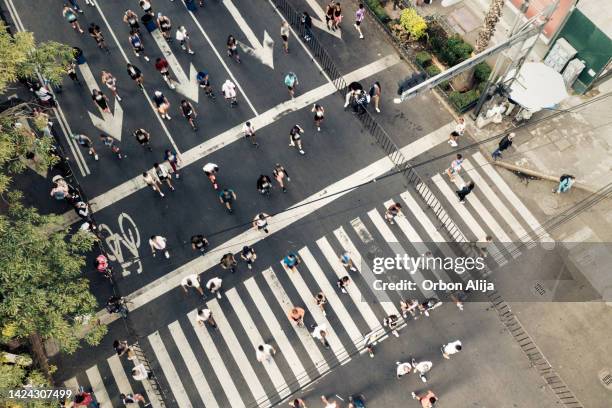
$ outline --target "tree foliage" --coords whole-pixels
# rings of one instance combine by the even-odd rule
[[[423,37],[426,33],[427,28],[427,24],[423,17],[418,14],[415,9],[411,8],[406,8],[401,12],[400,19],[400,23],[403,28],[410,33],[410,38],[416,41]]]
[[[30,385],[36,387],[49,387],[49,383],[41,372],[31,368],[31,364],[32,360],[30,356],[24,355],[19,355],[15,361],[11,361],[12,359],[6,358],[8,354],[0,353],[0,389],[4,390],[11,389],[16,389],[26,385]],[[55,408],[57,405],[51,401],[44,401],[40,400],[26,403],[13,402],[6,406],[12,408],[44,408]]]

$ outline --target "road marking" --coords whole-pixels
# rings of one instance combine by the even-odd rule
[[[114,379],[117,385],[119,393],[127,394],[134,394],[133,390],[125,372],[123,366],[119,357],[117,354],[113,354],[107,361]],[[152,395],[148,397],[151,399]]]
[[[207,302],[207,306],[211,312],[219,328],[219,330],[234,360],[239,366],[241,373],[254,397],[259,405],[268,405],[270,402],[264,389],[249,360],[245,354],[234,332],[226,318],[217,300],[217,298]]]
[[[242,400],[234,382],[226,367],[224,362],[218,351],[217,346],[211,337],[206,326],[199,326],[195,319],[197,311],[195,310],[188,313],[188,318],[197,336],[199,341],[209,360],[211,366],[228,399],[231,407],[241,408],[245,408],[245,404]]]
[[[156,357],[167,381],[171,389],[178,406],[188,408],[192,408],[192,405],[185,389],[175,368],[171,358],[169,355],[158,331],[156,331],[147,337]]]
[[[78,383],[78,381],[76,377],[72,377],[64,382],[64,386],[68,389],[72,391],[73,391],[74,394],[78,393],[80,387]]]
[[[197,79],[197,71],[192,63],[189,64],[189,75],[186,74],[173,52],[168,43],[159,30],[160,29],[155,29],[150,33],[159,48],[166,59],[176,78],[176,81],[173,81],[176,87],[176,91],[188,98],[197,103],[199,98],[199,87]]]
[[[263,295],[253,277],[252,277],[243,282],[262,317],[264,322],[273,336],[283,356],[287,361],[301,388],[310,382],[310,378],[285,333],[267,302],[265,296]]]
[[[105,387],[101,376],[97,366],[92,366],[86,370],[86,374],[88,378],[89,383],[94,393],[98,403],[101,408],[112,408],[112,404],[109,397]]]
[[[342,30],[340,29],[333,31],[328,28],[326,20],[326,12],[319,4],[316,0],[306,0],[306,3],[309,5],[316,15],[316,18],[313,18],[312,21],[313,26],[329,34],[334,36],[339,39],[341,39],[341,34]]]
[[[307,328],[298,328],[289,318],[287,314],[286,316],[288,321],[303,345],[318,371],[321,374],[329,370],[329,367],[319,348],[309,333]],[[282,286],[272,268],[267,268],[262,274],[276,299],[283,310],[290,310],[294,305]]]
[[[168,327],[171,335],[176,345],[187,368],[200,397],[206,408],[220,408],[199,364],[197,359],[182,329],[178,320],[171,323]]]
[[[273,50],[274,42],[268,33],[264,30],[263,42],[260,43],[256,35],[242,16],[240,12],[233,3],[232,0],[223,0],[223,3],[238,25],[247,39],[251,46],[250,47],[240,41],[239,44],[244,51],[272,69],[274,69],[273,58]]]
[[[497,172],[487,161],[483,155],[479,152],[472,155],[478,164],[506,198],[520,214],[530,227],[536,234],[537,240],[544,242],[555,242],[546,231],[545,231],[537,220]]]

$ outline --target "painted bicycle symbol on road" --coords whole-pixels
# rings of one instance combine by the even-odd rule
[[[110,261],[119,263],[123,277],[130,275],[132,272],[141,273],[143,269],[138,250],[141,243],[139,231],[133,219],[126,213],[122,213],[118,215],[117,223],[119,232],[114,232],[105,224],[100,224],[99,229],[103,237],[103,242],[108,252],[108,257]],[[124,249],[127,250],[127,258],[124,253]]]

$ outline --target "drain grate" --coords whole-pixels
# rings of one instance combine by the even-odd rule
[[[537,282],[534,287],[535,291],[541,296],[545,296],[544,295],[546,292],[546,290],[543,285],[539,282]]]
[[[612,372],[608,369],[604,369],[599,372],[599,378],[604,387],[612,391]]]

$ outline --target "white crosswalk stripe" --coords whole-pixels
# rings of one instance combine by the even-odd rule
[[[194,383],[200,397],[204,403],[205,408],[218,408],[219,406],[216,400],[200,366],[197,362],[197,359],[180,325],[179,321],[175,321],[168,326],[171,335]]]
[[[111,408],[112,406],[110,399],[97,366],[92,366],[86,370],[86,374],[90,385],[99,404],[101,408]]]
[[[79,388],[79,384],[77,379],[76,377],[72,377],[64,382],[64,386],[68,389],[72,391],[74,393],[78,392]]]
[[[125,372],[122,364],[118,355],[114,353],[107,361],[118,388],[119,392],[125,394],[133,394],[133,390]]]
[[[287,361],[300,386],[306,385],[310,380],[309,376],[281,326],[260,290],[254,278],[250,278],[243,282],[262,317],[264,322],[273,336],[282,354]]]
[[[258,347],[267,343],[261,336],[250,314],[241,299],[237,291],[233,288],[225,292],[227,298],[235,312],[237,317],[239,317],[242,327],[246,333],[252,347],[252,353],[255,354]],[[268,361],[264,361],[262,364],[273,384],[276,390],[282,398],[286,397],[290,391],[289,387],[286,383],[273,357]]]
[[[216,299],[207,302],[207,307],[210,309],[217,324],[220,332],[228,347],[227,348],[230,352],[240,368],[242,375],[246,382],[252,394],[259,404],[271,404],[261,383],[244,351],[233,330],[226,318],[221,307]],[[254,350],[251,352],[254,354]]]

